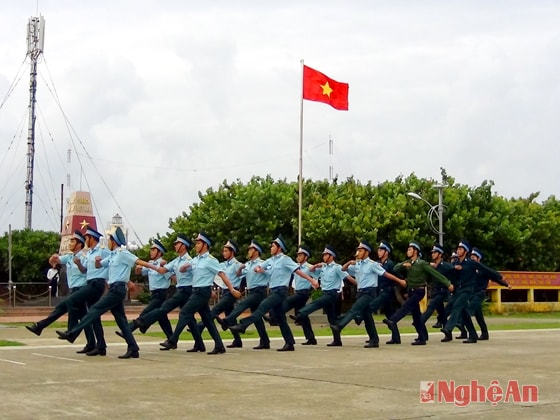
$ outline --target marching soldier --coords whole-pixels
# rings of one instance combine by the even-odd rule
[[[270,293],[268,297],[262,301],[257,310],[248,317],[243,319],[239,324],[229,327],[230,330],[235,332],[244,333],[247,327],[251,324],[262,318],[264,314],[270,310],[274,318],[278,323],[285,342],[284,346],[276,351],[295,351],[294,347],[295,341],[291,330],[286,320],[283,304],[288,297],[288,287],[292,274],[296,274],[310,282],[315,289],[319,287],[318,282],[299,268],[299,265],[284,253],[287,249],[283,238],[280,234],[277,238],[272,241],[270,248],[271,257],[260,264],[254,269],[257,273],[270,272],[270,284],[269,282]]]
[[[170,284],[170,275],[165,271],[163,275],[158,271],[160,267],[164,265],[163,254],[167,251],[163,244],[157,239],[153,239],[150,249],[150,259],[148,263],[155,267],[152,269],[138,264],[135,269],[136,273],[148,277],[148,282],[150,293],[150,300],[138,317],[142,317],[154,310],[159,309],[167,299],[167,295]],[[168,339],[173,333],[173,329],[167,316],[156,319],[160,327]],[[133,321],[130,326],[131,332],[137,328],[137,324]]]
[[[56,264],[65,264],[67,274],[68,284],[71,294],[76,293],[81,288],[85,286],[87,281],[85,263],[85,253],[83,249],[85,243],[85,239],[80,230],[75,230],[73,236],[70,240],[69,247],[71,253],[61,256],[57,254],[53,254],[49,260]],[[47,317],[30,326],[26,326],[27,329],[37,335],[41,335],[42,330],[68,312],[68,306],[66,300],[62,300]],[[86,346],[76,353],[88,353],[96,348],[95,337],[91,325],[85,329],[85,334],[87,342]],[[83,318],[87,312],[87,308],[85,300],[75,305],[80,305],[79,319]]]
[[[185,305],[181,309],[178,322],[172,336],[165,342],[161,343],[161,350],[168,350],[175,349],[180,335],[184,329],[188,325],[195,342],[194,347],[186,352],[202,352],[206,351],[194,314],[198,312],[204,324],[214,341],[215,345],[214,349],[206,354],[213,355],[226,353],[226,351],[211,314],[208,302],[211,296],[211,291],[215,275],[219,276],[225,284],[232,295],[237,299],[241,296],[240,292],[235,290],[216,258],[210,255],[209,251],[212,241],[206,233],[200,232],[195,239],[195,248],[197,255],[190,263],[183,266],[179,269],[183,271],[192,270],[193,274],[193,284],[192,293]]]
[[[225,331],[231,326],[236,325],[237,319],[246,309],[250,309],[251,313],[255,312],[261,303],[267,296],[267,292],[269,280],[269,276],[265,271],[264,273],[256,272],[255,269],[258,265],[264,262],[261,258],[263,252],[263,248],[256,240],[252,240],[248,248],[248,261],[239,267],[237,275],[241,277],[245,276],[248,292],[247,296],[238,303],[230,314],[223,318],[216,316],[216,320],[220,323],[221,327]],[[256,350],[270,349],[270,341],[262,318],[255,320],[255,327],[260,338],[259,344],[252,348]]]
[[[87,314],[76,326],[69,330],[65,331],[56,331],[60,339],[64,339],[73,343],[80,333],[82,329],[96,320],[99,320],[101,315],[110,310],[128,345],[126,353],[118,357],[121,359],[139,358],[139,349],[132,333],[129,328],[126,316],[123,302],[126,296],[128,283],[130,280],[131,269],[135,264],[139,264],[143,266],[149,266],[151,265],[139,259],[127,250],[122,248],[126,245],[126,239],[120,227],[117,227],[115,231],[109,235],[109,239],[108,244],[110,252],[108,256],[102,259],[100,255],[96,257],[95,262],[97,268],[105,267],[108,271],[108,278],[109,290],[99,301],[90,308]]]
[[[433,282],[430,284],[431,296],[426,311],[422,314],[421,319],[422,323],[425,324],[435,310],[437,312],[437,322],[433,326],[433,328],[442,328],[447,320],[445,304],[449,297],[449,291],[443,284]],[[455,274],[454,266],[451,263],[443,261],[443,256],[444,252],[443,247],[439,244],[435,244],[431,251],[431,266],[435,268],[437,271],[445,276],[453,283]]]
[[[383,322],[387,324],[392,333],[392,339],[386,344],[401,344],[400,335],[397,324],[401,319],[409,313],[412,313],[413,324],[418,334],[418,339],[411,343],[413,345],[426,345],[428,338],[428,334],[425,326],[421,320],[420,301],[424,298],[427,284],[432,278],[444,285],[451,291],[453,291],[453,286],[446,277],[439,273],[425,261],[419,258],[421,251],[420,245],[416,242],[410,242],[407,251],[407,255],[408,259],[402,263],[397,264],[394,268],[395,272],[406,278],[408,297],[399,310],[398,310],[389,318],[384,319]]]
[[[379,347],[379,337],[370,310],[370,306],[376,294],[376,289],[378,285],[378,276],[384,276],[404,286],[407,283],[394,275],[389,273],[378,263],[370,259],[369,256],[372,251],[371,245],[363,239],[358,246],[356,253],[356,260],[347,261],[342,268],[343,271],[347,271],[356,280],[350,282],[356,284],[358,291],[358,297],[356,301],[349,311],[340,319],[336,323],[329,325],[334,333],[338,333],[353,319],[359,316],[364,320],[365,326],[369,339],[364,347],[369,348],[375,348]]]
[[[326,313],[329,324],[335,324],[337,319],[336,306],[338,294],[342,288],[344,279],[353,280],[347,273],[343,271],[341,266],[334,262],[336,255],[334,248],[330,245],[326,245],[322,255],[323,262],[314,265],[311,269],[315,274],[320,276],[321,282],[322,295],[302,308],[296,316],[296,320],[302,327],[305,335],[308,341],[301,344],[317,344],[309,318],[310,314],[320,309],[324,309]],[[340,331],[331,328],[333,336],[333,341],[326,346],[342,346]]]
[[[468,332],[468,338],[462,342],[468,344],[477,343],[478,337],[468,310],[469,300],[472,298],[479,273],[487,278],[501,278],[500,274],[480,263],[467,258],[471,248],[467,241],[463,240],[459,242],[456,250],[457,258],[454,263],[455,268],[458,272],[457,279],[457,284],[448,305],[452,307],[449,317],[445,325],[441,330],[444,335],[442,342],[448,342],[453,340],[451,332],[460,320]]]
[[[191,258],[188,253],[191,243],[189,239],[182,233],[178,233],[174,244],[174,248],[178,255],[175,259],[161,267],[162,266],[155,267],[161,275],[168,273],[175,279],[176,287],[176,292],[159,307],[138,317],[138,318],[132,321],[132,331],[137,328],[143,333],[147,331],[151,325],[165,317],[169,323],[167,314],[176,308],[181,308],[188,300],[192,292],[192,287],[193,277],[192,270],[181,272],[180,267],[191,262]],[[117,335],[123,337],[121,332],[117,331]]]
[[[478,336],[478,340],[488,340],[489,338],[488,328],[485,321],[483,312],[482,305],[486,298],[486,290],[488,286],[489,280],[508,288],[510,291],[513,287],[507,283],[501,274],[497,273],[497,276],[488,277],[488,274],[484,274],[484,271],[477,269],[477,279],[475,285],[474,292],[469,302],[469,312],[471,316],[474,316],[481,330],[481,334]],[[480,263],[483,257],[482,252],[477,248],[473,246],[470,257],[472,261]]]
[[[237,274],[242,264],[235,257],[238,251],[238,246],[233,240],[228,240],[224,246],[223,245],[222,254],[224,261],[220,265],[223,271],[229,279],[235,289],[239,289],[241,285],[241,277]],[[211,311],[212,320],[213,319],[223,312],[227,316],[233,311],[237,298],[231,294],[225,285],[220,285],[222,291],[220,300],[214,305]],[[232,332],[233,338],[233,342],[225,347],[229,348],[242,348],[242,341],[240,336],[237,332]],[[201,335],[204,329],[204,324],[200,321],[198,325]]]

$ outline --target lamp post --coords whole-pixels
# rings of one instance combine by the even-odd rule
[[[430,227],[434,233],[438,234],[439,240],[439,244],[443,246],[443,238],[444,234],[443,227],[443,213],[444,209],[443,200],[443,189],[447,186],[443,184],[437,184],[433,187],[438,189],[438,205],[433,205],[428,201],[418,194],[414,192],[408,192],[407,195],[414,198],[422,201],[426,203],[430,208],[427,215],[428,220]],[[435,226],[433,219],[435,216],[438,220],[438,227]]]

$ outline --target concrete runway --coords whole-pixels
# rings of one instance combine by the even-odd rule
[[[256,339],[245,339],[243,349],[228,349],[227,354],[211,356],[201,353],[185,353],[193,342],[181,341],[177,350],[164,352],[159,350],[160,338],[138,335],[140,359],[121,360],[116,357],[126,351],[125,344],[114,333],[114,328],[105,328],[109,347],[107,357],[89,357],[74,353],[84,345],[83,335],[72,345],[55,338],[54,328],[45,330],[42,337],[35,337],[22,327],[0,326],[0,338],[24,342],[24,347],[0,347],[0,411],[3,418],[17,419],[86,418],[156,418],[236,419],[247,418],[270,419],[289,418],[332,419],[447,418],[455,416],[486,418],[557,418],[560,407],[560,397],[558,393],[560,330],[491,331],[491,340],[474,344],[463,344],[458,340],[441,344],[441,333],[432,333],[428,346],[410,346],[414,335],[403,335],[403,345],[384,345],[389,336],[382,336],[380,349],[363,349],[364,336],[343,337],[344,347],[327,349],[328,337],[320,338],[317,346],[297,346],[295,352],[280,353],[275,350],[284,344],[280,339],[273,339],[271,350],[252,351]],[[519,385],[536,385],[539,389],[538,402],[516,403],[499,399],[495,406],[488,402],[474,402],[464,407],[442,402],[420,403],[420,381],[455,381],[456,386],[469,384],[474,380],[487,389],[496,380],[505,393],[510,381],[519,381]],[[212,350],[212,344],[207,341],[207,349]]]

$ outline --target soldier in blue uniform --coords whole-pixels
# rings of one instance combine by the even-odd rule
[[[298,275],[293,275],[292,280],[292,288],[294,289],[294,293],[285,300],[283,306],[284,313],[286,313],[293,309],[294,309],[294,315],[288,315],[298,323],[297,317],[300,309],[304,307],[309,299],[313,289],[311,283]],[[298,263],[301,270],[310,276],[316,278],[316,277],[312,272],[312,265],[307,261],[311,256],[311,251],[306,245],[300,245],[296,254],[296,262]],[[313,331],[309,328],[304,327],[303,330],[306,341],[301,345],[316,345],[317,343]]]
[[[155,267],[161,275],[169,273],[175,281],[176,287],[175,293],[158,308],[156,308],[149,312],[141,315],[131,322],[133,326],[132,331],[137,328],[143,333],[147,331],[151,325],[163,318],[169,322],[167,314],[176,308],[181,308],[188,300],[192,292],[193,275],[192,270],[180,271],[180,267],[191,262],[191,258],[187,252],[191,247],[191,242],[184,234],[178,233],[174,244],[174,248],[178,256],[170,262],[162,266]],[[121,331],[116,331],[117,335],[123,337]]]
[[[168,350],[175,349],[181,333],[188,326],[195,342],[194,347],[186,352],[205,352],[206,349],[196,321],[194,315],[198,312],[204,324],[214,341],[215,345],[214,349],[206,354],[212,355],[225,353],[226,351],[211,314],[208,302],[210,298],[215,276],[218,275],[225,284],[232,295],[236,298],[240,297],[241,293],[234,289],[230,281],[217,260],[208,252],[212,242],[208,235],[201,231],[194,241],[197,254],[189,264],[184,265],[179,269],[182,271],[193,270],[193,284],[192,293],[187,302],[181,309],[178,322],[172,336],[165,342],[161,343],[161,350]]]
[[[117,324],[124,336],[128,346],[125,354],[119,356],[120,359],[139,358],[139,349],[132,333],[129,328],[126,316],[123,302],[126,296],[128,283],[130,280],[131,269],[135,264],[139,264],[143,266],[148,266],[149,264],[139,259],[134,255],[125,249],[126,243],[126,239],[120,227],[117,227],[109,236],[108,246],[110,251],[109,255],[104,258],[100,256],[96,256],[95,263],[97,268],[105,267],[108,271],[108,278],[109,290],[99,301],[90,308],[87,314],[76,326],[69,330],[65,331],[56,331],[60,339],[64,339],[73,343],[82,330],[88,325],[100,318],[101,315],[110,310],[114,317]]]
[[[470,315],[474,316],[481,330],[481,334],[478,336],[478,340],[489,340],[488,328],[485,321],[483,312],[482,305],[486,298],[486,290],[490,280],[511,290],[512,286],[508,284],[500,273],[496,276],[488,277],[488,273],[484,274],[484,271],[477,269],[477,277],[474,289],[474,292],[469,302],[468,310]],[[473,246],[470,256],[471,260],[480,263],[483,257],[482,251],[481,250]]]
[[[90,309],[101,297],[104,293],[108,274],[108,269],[104,267],[96,267],[95,261],[97,257],[104,258],[110,254],[109,250],[100,246],[99,241],[102,235],[93,228],[88,227],[84,235],[87,247],[85,265],[79,261],[75,261],[79,268],[86,270],[86,285],[82,287],[77,291],[69,296],[66,301],[68,309],[68,329],[71,330],[77,325],[83,314],[83,303],[85,302]],[[85,353],[89,356],[102,356],[106,355],[106,345],[103,328],[100,319],[94,319],[91,323],[97,343],[95,348]]]
[[[66,265],[67,278],[68,284],[71,294],[75,293],[86,284],[87,279],[86,275],[85,260],[85,253],[83,249],[85,242],[85,238],[79,229],[75,231],[69,243],[69,249],[71,253],[61,256],[54,254],[48,259],[55,264],[62,264]],[[68,312],[68,308],[66,300],[62,300],[56,306],[52,312],[45,318],[30,326],[26,326],[27,329],[37,335],[41,335],[42,330]],[[91,325],[84,330],[87,342],[86,346],[76,353],[87,353],[95,349],[96,345],[93,330]],[[79,319],[83,318],[87,312],[87,308],[85,300],[81,302],[81,309]]]
[[[298,264],[289,257],[284,254],[287,249],[283,238],[280,234],[276,239],[272,241],[270,248],[271,257],[266,260],[257,266],[254,270],[261,273],[270,272],[270,293],[268,297],[262,301],[257,310],[248,317],[243,319],[239,324],[228,327],[232,331],[244,333],[247,327],[251,324],[262,318],[264,314],[271,310],[274,318],[279,324],[280,330],[285,341],[284,346],[276,351],[295,351],[294,347],[295,341],[291,330],[286,320],[283,304],[288,297],[288,287],[292,274],[297,274],[311,283],[314,288],[319,288],[318,282],[300,269]]]
[[[372,302],[370,306],[370,310],[373,316],[380,308],[385,315],[385,317],[390,317],[394,312],[395,290],[393,281],[382,275],[378,280],[378,291],[377,295]],[[377,262],[381,264],[385,271],[395,275],[393,268],[394,268],[394,262],[390,259],[390,255],[392,252],[392,248],[389,242],[382,240],[377,249]],[[363,320],[360,315],[354,319],[359,326]]]
[[[445,303],[449,297],[449,292],[446,286],[439,283],[431,282],[430,286],[431,296],[425,312],[421,315],[421,321],[424,325],[434,312],[437,311],[437,322],[431,327],[436,328],[442,328],[447,320],[447,316],[445,307]],[[443,261],[443,255],[444,253],[443,246],[439,244],[435,244],[432,248],[431,253],[431,265],[440,273],[447,277],[453,285],[455,273],[454,267],[451,263]]]
[[[247,251],[248,261],[239,267],[237,275],[240,277],[245,277],[248,291],[247,296],[240,301],[238,303],[230,314],[224,318],[216,317],[222,328],[225,332],[229,326],[236,325],[237,319],[246,309],[250,309],[251,313],[255,312],[261,303],[267,296],[267,292],[269,280],[269,276],[266,272],[262,273],[256,272],[255,269],[259,264],[263,263],[261,256],[263,252],[263,248],[257,241],[253,239],[250,244]],[[260,338],[259,344],[252,348],[256,350],[270,349],[270,341],[262,318],[255,320],[255,327]]]
[[[339,293],[342,289],[344,279],[353,280],[342,268],[339,264],[335,263],[336,253],[335,249],[330,245],[326,245],[322,253],[322,258],[323,262],[316,264],[311,267],[311,271],[320,277],[320,282],[322,293],[320,297],[306,305],[296,314],[296,321],[302,326],[307,342],[301,344],[317,344],[309,317],[310,314],[320,309],[324,309],[326,313],[329,324],[335,324],[337,320],[336,305]],[[340,332],[332,328],[333,341],[326,346],[342,346]]]
[[[394,301],[395,303],[395,283],[384,276],[379,278],[378,290],[378,294],[373,303],[371,308],[373,314],[380,308],[387,318],[395,312]],[[391,260],[392,246],[387,240],[381,240],[377,249],[377,260],[387,272],[395,275],[394,268],[395,263]]]
[[[242,264],[235,258],[238,251],[238,245],[232,240],[228,240],[222,250],[222,254],[224,261],[220,263],[222,270],[229,279],[235,289],[239,290],[241,283],[241,277],[237,274]],[[237,298],[233,296],[225,285],[218,285],[221,289],[221,296],[219,301],[211,308],[211,315],[214,320],[219,314],[224,313],[226,317],[233,311]],[[242,348],[242,341],[240,335],[233,331],[233,340],[231,344],[226,346],[228,348]],[[204,323],[200,322],[198,324],[200,334],[202,334],[204,327]]]
[[[455,263],[455,268],[458,272],[457,277],[457,284],[448,305],[452,308],[448,319],[445,325],[440,331],[445,334],[441,342],[448,342],[453,340],[451,332],[460,320],[468,332],[468,338],[462,343],[477,343],[478,337],[468,310],[469,300],[472,298],[477,279],[478,273],[489,278],[499,278],[500,274],[482,264],[468,258],[471,247],[467,241],[463,240],[459,242],[456,250],[457,256]]]
[[[356,260],[351,260],[343,265],[342,270],[347,271],[355,280],[350,282],[356,284],[358,291],[358,298],[349,311],[335,323],[330,325],[334,333],[340,332],[351,320],[359,316],[364,320],[365,326],[369,339],[364,347],[369,348],[375,348],[379,347],[379,337],[370,310],[370,306],[376,295],[376,291],[378,284],[378,276],[385,276],[391,280],[405,286],[405,282],[392,274],[388,273],[380,264],[370,259],[369,256],[372,251],[372,247],[366,240],[362,240],[359,244],[356,253]]]
[[[160,308],[167,299],[167,295],[170,284],[170,279],[171,275],[166,271],[162,274],[157,270],[166,263],[162,256],[167,251],[163,244],[157,239],[153,239],[150,249],[150,260],[147,262],[155,268],[148,268],[139,264],[135,269],[136,273],[148,277],[148,284],[150,292],[150,298],[148,303],[138,317],[144,316],[152,311]],[[173,329],[167,316],[156,319],[167,339],[173,334]],[[131,322],[130,330],[133,331],[138,327],[138,323]]]

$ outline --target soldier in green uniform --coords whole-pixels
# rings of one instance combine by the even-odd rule
[[[389,318],[382,321],[388,325],[392,333],[392,339],[386,344],[401,344],[400,335],[397,324],[401,319],[409,313],[411,313],[413,318],[413,324],[418,334],[418,339],[411,343],[413,345],[426,345],[428,338],[428,334],[425,326],[421,319],[420,302],[425,297],[425,289],[428,282],[433,278],[449,288],[447,289],[453,292],[453,287],[447,278],[438,272],[425,261],[419,258],[422,249],[418,243],[413,241],[408,244],[407,255],[408,259],[394,266],[394,272],[406,277],[408,297],[399,310]]]

